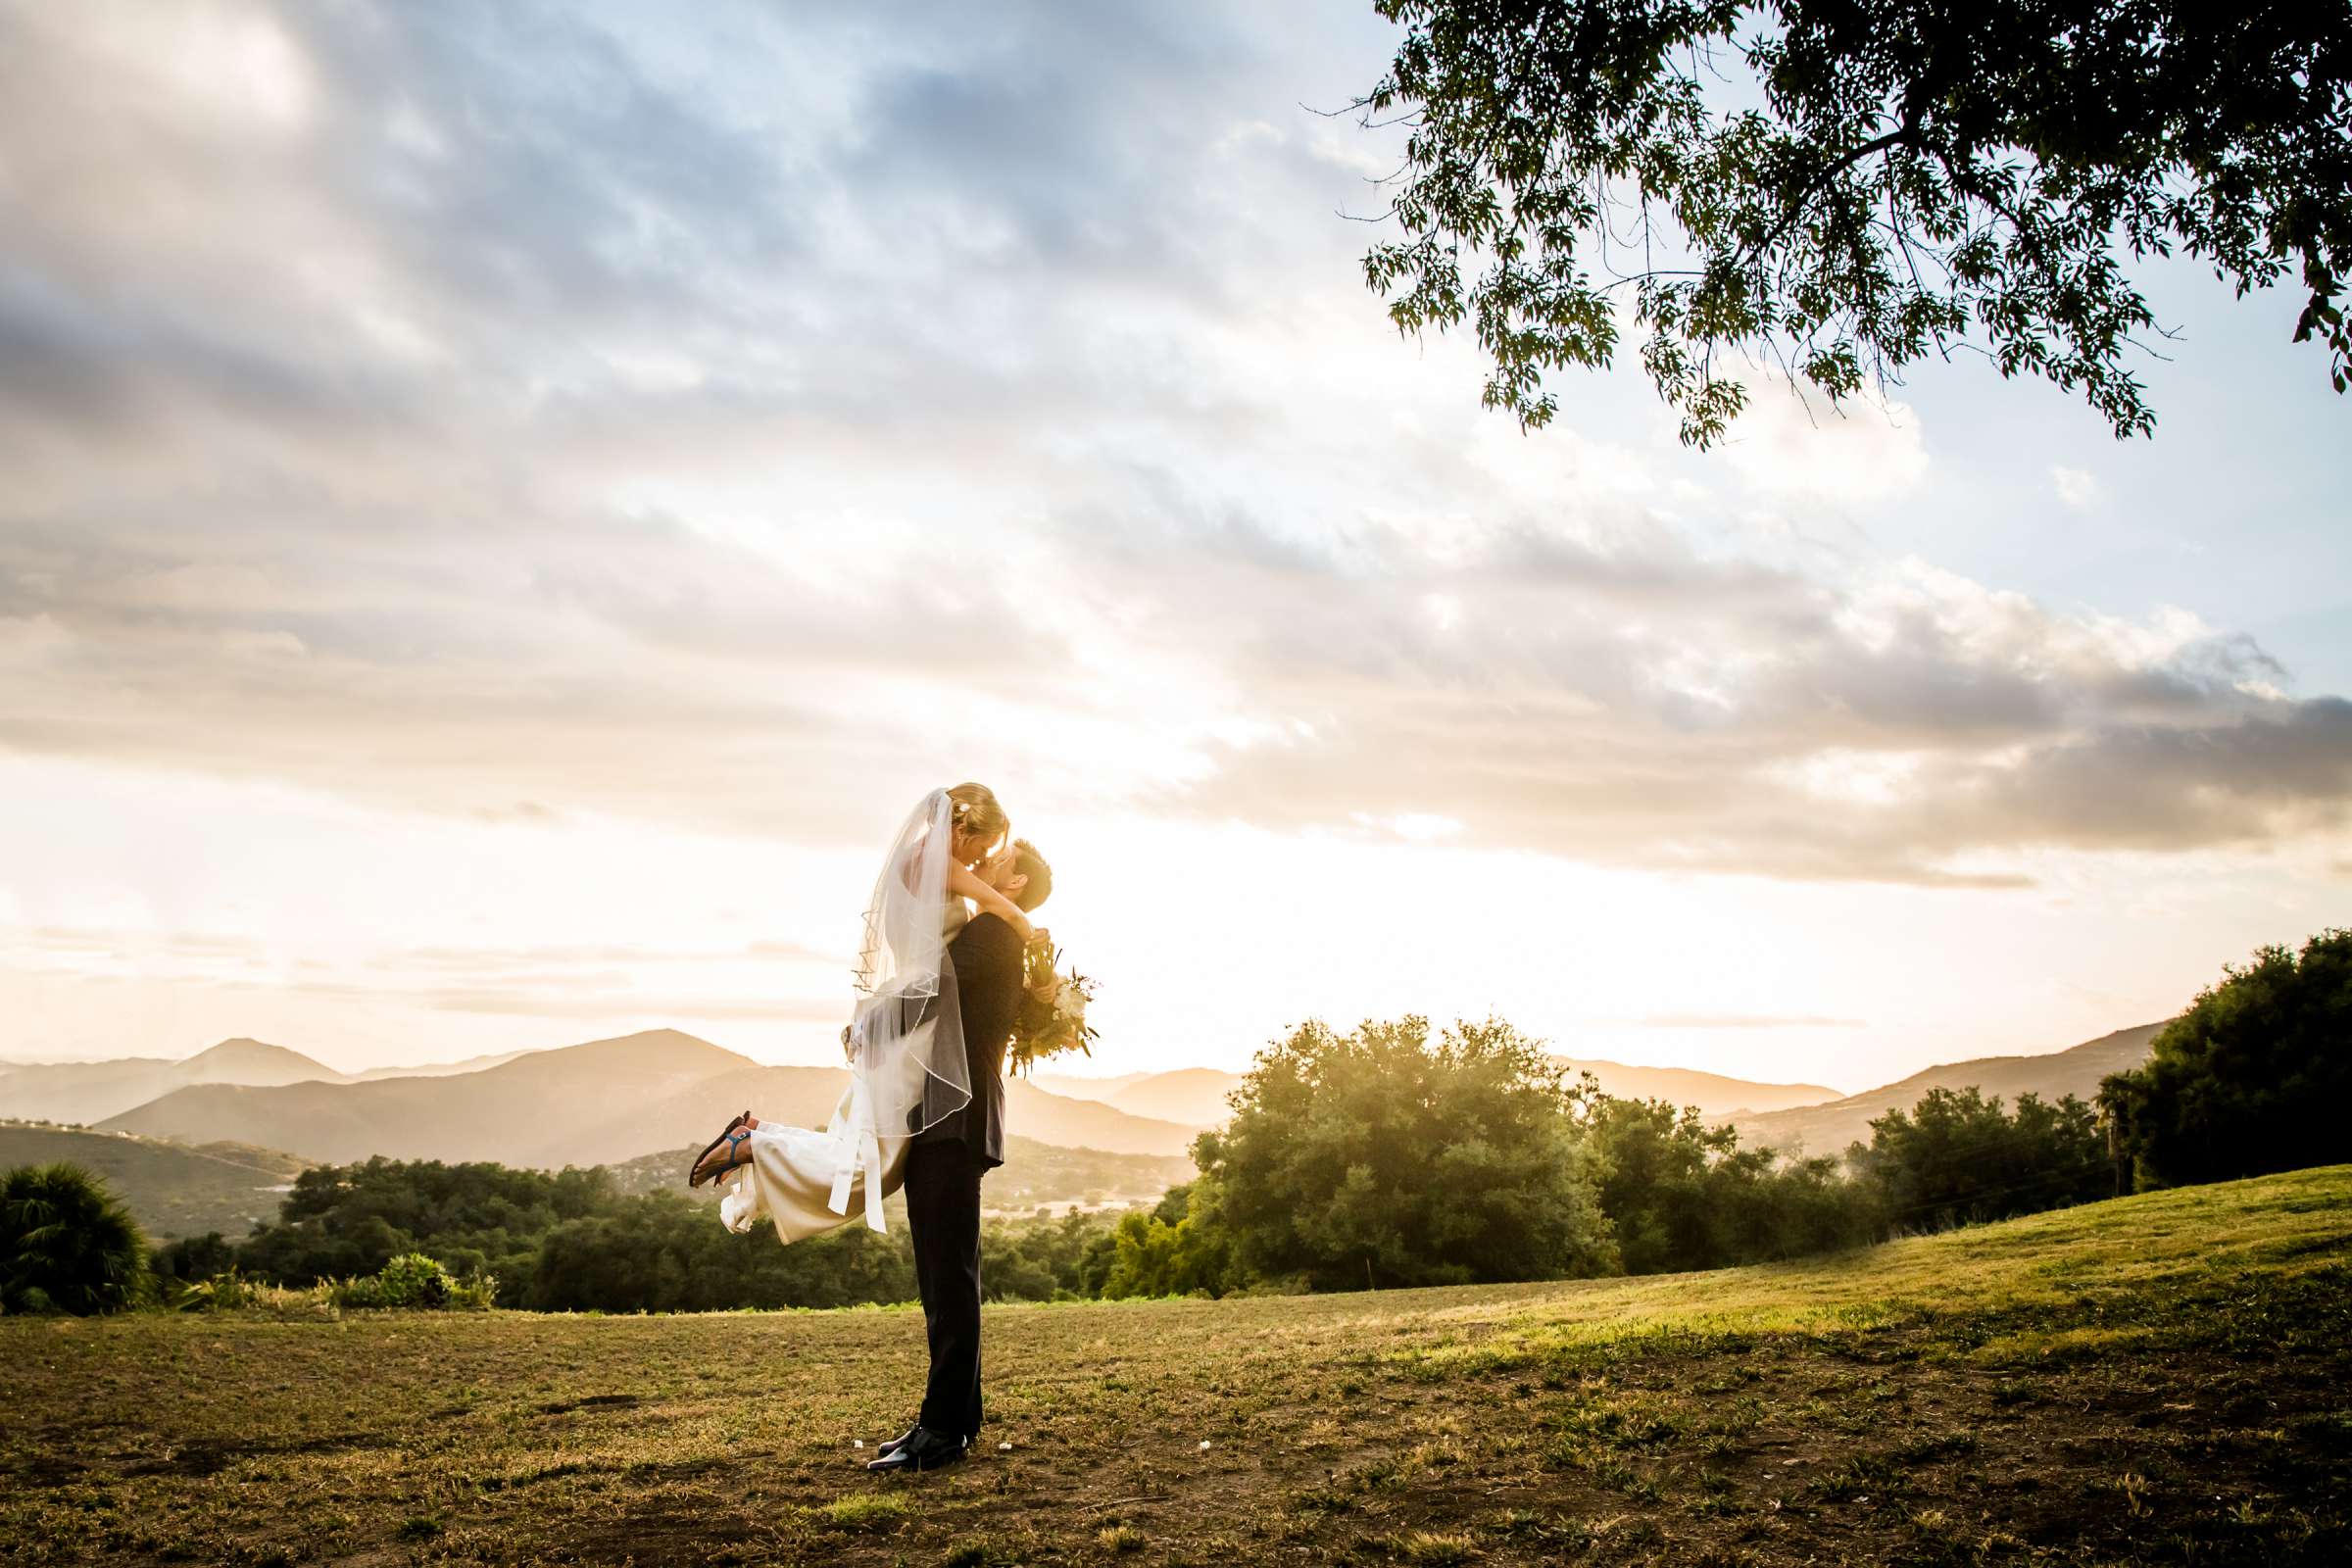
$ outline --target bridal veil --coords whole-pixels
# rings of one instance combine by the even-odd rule
[[[851,1185],[861,1168],[868,1226],[882,1230],[881,1198],[886,1164],[881,1148],[883,1140],[906,1140],[965,1107],[972,1096],[958,1002],[944,930],[955,807],[947,791],[935,789],[922,800],[897,831],[868,903],[856,977],[859,997],[843,1039],[853,1079],[829,1129],[836,1143],[831,1209],[846,1214]]]

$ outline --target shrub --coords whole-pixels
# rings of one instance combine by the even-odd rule
[[[482,1276],[461,1281],[451,1275],[442,1263],[426,1254],[412,1252],[393,1257],[375,1274],[321,1282],[318,1290],[326,1305],[350,1309],[486,1309],[495,1303],[497,1285],[495,1277]]]
[[[456,1283],[441,1263],[427,1255],[412,1252],[390,1259],[376,1276],[383,1298],[382,1306],[439,1308],[447,1305],[456,1289]]]
[[[152,1298],[153,1290],[145,1241],[136,1223],[100,1177],[70,1163],[14,1168],[0,1179],[0,1313],[59,1312],[83,1315],[120,1310]]]
[[[1562,1068],[1541,1047],[1501,1020],[1458,1023],[1434,1040],[1425,1017],[1411,1016],[1391,1023],[1366,1022],[1346,1036],[1312,1020],[1260,1051],[1226,1128],[1196,1141],[1195,1160],[1215,1191],[1214,1229],[1221,1233],[1223,1267],[1241,1277],[1302,1276],[1316,1290],[1334,1290],[1570,1277],[1617,1271],[1618,1255],[1593,1187],[1597,1164],[1580,1136]],[[1144,1292],[1161,1288],[1154,1274],[1175,1275],[1180,1240],[1206,1256],[1212,1241],[1200,1215],[1188,1221],[1196,1234],[1155,1236],[1148,1221],[1127,1236],[1129,1274]]]
[[[216,1311],[245,1309],[259,1304],[269,1296],[280,1293],[266,1285],[247,1279],[233,1267],[220,1273],[177,1285],[168,1296],[169,1304],[180,1311]]]

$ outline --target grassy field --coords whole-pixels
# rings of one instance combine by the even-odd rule
[[[990,1419],[979,1459],[934,1476],[870,1479],[857,1465],[909,1412],[922,1368],[919,1318],[906,1310],[646,1318],[384,1315],[303,1321],[251,1316],[0,1322],[0,1553],[10,1561],[861,1563],[1653,1562],[2343,1563],[2352,1553],[2352,1167],[2126,1200],[1800,1264],[1637,1280],[1281,1298],[991,1308],[986,1327]]]

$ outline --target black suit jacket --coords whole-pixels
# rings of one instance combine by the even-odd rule
[[[967,922],[947,949],[954,971],[972,1097],[968,1105],[935,1123],[914,1138],[916,1144],[960,1142],[985,1168],[1003,1164],[1004,1157],[1004,1060],[1020,999],[1022,972],[1022,942],[1013,928],[994,913],[980,913]]]

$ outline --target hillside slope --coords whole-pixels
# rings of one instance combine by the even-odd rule
[[[1032,1080],[1040,1087],[1064,1098],[1108,1102],[1111,1096],[1121,1089],[1154,1075],[1148,1072],[1131,1072],[1102,1077],[1095,1077],[1065,1073],[1040,1072]]]
[[[1692,1275],[1291,1298],[988,1307],[988,1427],[972,1460],[939,1476],[878,1481],[860,1468],[874,1439],[902,1424],[924,1368],[922,1322],[912,1311],[729,1313],[665,1318],[347,1312],[340,1319],[145,1313],[71,1325],[0,1318],[0,1555],[40,1563],[450,1558],[696,1564],[745,1558],[843,1565],[1014,1562],[1538,1564],[2231,1564],[2322,1568],[2352,1552],[2352,1168],[2340,1167],[2105,1202],[1807,1262]]]
[[[484,1054],[456,1060],[411,1065],[378,1066],[345,1074],[344,1081],[363,1082],[401,1077],[430,1077],[451,1076],[486,1070],[515,1059],[531,1053],[519,1050]]]
[[[0,1123],[0,1169],[64,1159],[103,1175],[154,1242],[217,1231],[231,1239],[241,1238],[260,1222],[276,1218],[283,1192],[308,1162],[272,1151],[222,1143],[203,1147],[112,1133]]]
[[[247,1038],[226,1039],[186,1059],[125,1058],[105,1061],[27,1064],[0,1071],[0,1117],[93,1124],[184,1087],[216,1084],[275,1086],[307,1082],[338,1083],[343,1075],[297,1052]]]
[[[1222,1127],[1232,1115],[1226,1097],[1245,1081],[1239,1074],[1198,1067],[1155,1073],[1116,1088],[1105,1099],[1105,1102],[1127,1113],[1198,1128]]]
[[[2020,1094],[2031,1092],[2049,1102],[2070,1093],[2088,1101],[2106,1074],[2138,1066],[2147,1056],[2150,1043],[2163,1022],[2121,1030],[2061,1052],[2046,1054],[1985,1057],[1933,1067],[1885,1087],[1822,1103],[1766,1114],[1730,1117],[1747,1147],[1769,1147],[1811,1154],[1841,1154],[1851,1142],[1870,1139],[1869,1122],[1891,1109],[1909,1110],[1933,1088],[1975,1088],[2012,1103]]]
[[[683,1143],[699,1120],[673,1110],[674,1127],[663,1124],[659,1112],[703,1082],[759,1065],[749,1059],[678,1030],[654,1030],[553,1051],[534,1052],[487,1070],[451,1076],[394,1078],[348,1084],[299,1084],[276,1088],[203,1086],[178,1090],[105,1121],[105,1128],[187,1139],[222,1138],[282,1149],[321,1162],[347,1162],[376,1154],[399,1158],[496,1159],[515,1166],[601,1163]],[[631,1137],[625,1124],[633,1111],[645,1111],[643,1138]]]
[[[1636,1066],[1606,1059],[1555,1058],[1573,1072],[1590,1072],[1607,1095],[1631,1099],[1664,1099],[1677,1105],[1696,1105],[1705,1116],[1724,1117],[1740,1111],[1765,1111],[1837,1099],[1837,1090],[1821,1085],[1762,1083],[1688,1068]],[[1062,1097],[1099,1102],[1137,1116],[1197,1128],[1220,1127],[1232,1114],[1226,1097],[1244,1082],[1243,1075],[1200,1066],[1153,1073],[1133,1073],[1099,1079],[1040,1074],[1037,1085]]]
[[[1592,1073],[1604,1093],[1619,1099],[1666,1101],[1677,1106],[1696,1106],[1703,1116],[1720,1117],[1742,1111],[1767,1111],[1836,1099],[1837,1090],[1822,1085],[1764,1083],[1690,1068],[1640,1066],[1607,1059],[1557,1058],[1572,1070]]]
[[[657,1030],[561,1049],[530,1052],[482,1072],[261,1088],[208,1084],[179,1089],[103,1121],[104,1128],[194,1141],[225,1139],[288,1151],[318,1162],[343,1163],[372,1155],[449,1160],[493,1159],[509,1164],[547,1167],[612,1163],[705,1141],[739,1109],[803,1125],[823,1126],[848,1080],[844,1069],[764,1065],[678,1030]],[[1017,1079],[1007,1086],[1007,1128],[1046,1143],[1130,1154],[1176,1155],[1190,1148],[1192,1129],[1128,1115],[1108,1105],[1062,1100]]]

